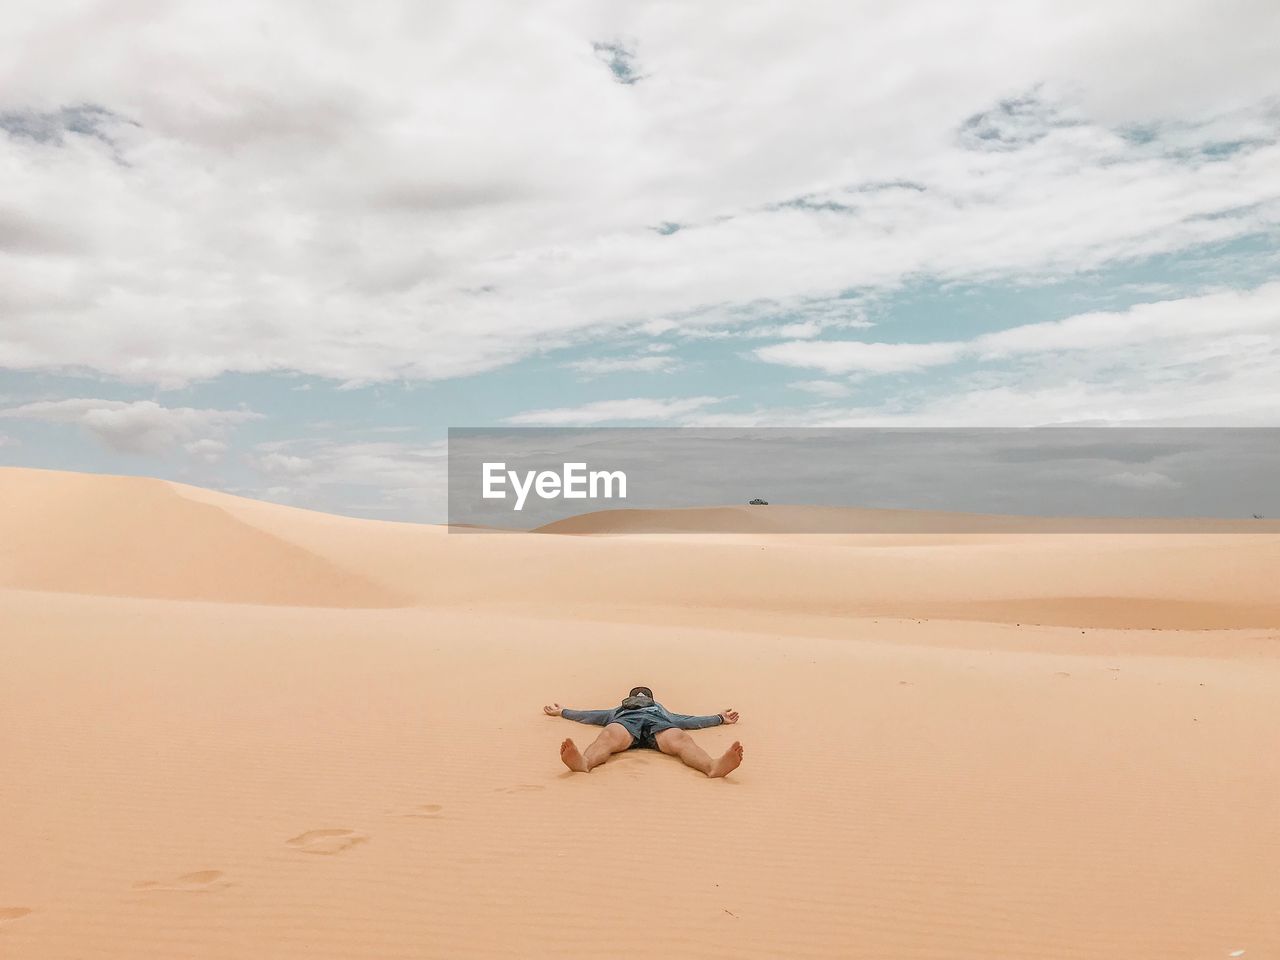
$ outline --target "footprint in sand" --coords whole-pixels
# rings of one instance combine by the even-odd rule
[[[443,806],[439,804],[424,804],[409,808],[398,815],[407,818],[430,819],[439,818],[442,814]]]
[[[223,872],[218,870],[204,870],[185,874],[171,880],[161,881],[143,881],[133,884],[134,890],[185,892],[200,893],[222,888],[230,885]]]
[[[21,907],[5,907],[0,909],[0,926],[27,916],[33,911],[29,908]]]
[[[368,841],[368,836],[351,830],[343,829],[320,829],[305,832],[286,841],[288,845],[301,852],[324,855],[334,855],[354,846]]]
[[[1071,673],[1063,671],[1059,671],[1055,673],[1055,676],[1062,678],[1067,678],[1071,677]]]
[[[497,788],[495,792],[511,794],[544,790],[544,786],[535,784],[519,784],[508,787]]]

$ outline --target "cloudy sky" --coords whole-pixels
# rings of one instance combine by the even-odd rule
[[[1176,424],[1277,425],[1280,415],[1280,6],[1272,0],[1170,0],[1160,5],[1107,2],[657,3],[235,3],[51,0],[7,10],[0,55],[0,464],[161,476],[269,499],[372,517],[438,520],[443,502],[445,430],[450,426],[522,425],[601,426]]]

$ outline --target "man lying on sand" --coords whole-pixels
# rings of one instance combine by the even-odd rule
[[[740,715],[730,707],[718,715],[696,716],[673,714],[655,700],[649,687],[634,687],[617,708],[602,710],[575,710],[564,708],[558,703],[543,707],[545,714],[601,726],[605,729],[584,752],[580,752],[572,739],[565,739],[560,747],[561,759],[571,771],[586,772],[606,761],[611,754],[635,747],[657,749],[665,754],[678,756],[685,764],[711,777],[724,777],[742,762],[744,747],[736,740],[723,755],[714,760],[684,731],[737,722]]]

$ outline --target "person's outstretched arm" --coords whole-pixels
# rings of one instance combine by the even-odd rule
[[[679,728],[688,730],[695,729],[701,729],[717,725],[737,723],[740,715],[731,708],[726,708],[726,710],[717,715],[691,715],[671,714],[672,719]]]
[[[559,716],[582,723],[605,726],[614,711],[608,709],[604,710],[574,710],[562,707],[558,702],[553,704],[544,706],[544,713],[553,716]]]

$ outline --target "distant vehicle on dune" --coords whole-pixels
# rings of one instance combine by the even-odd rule
[[[749,505],[768,505],[768,501],[758,498],[756,498],[749,501]]]

